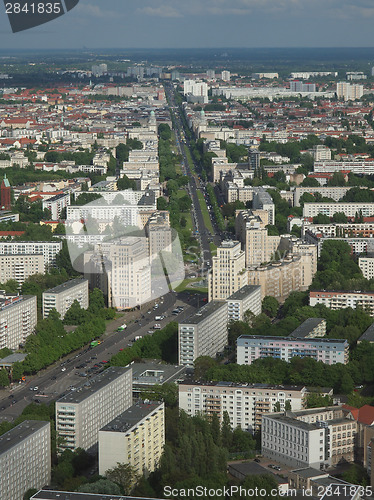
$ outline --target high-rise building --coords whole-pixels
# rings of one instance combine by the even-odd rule
[[[6,348],[16,350],[26,341],[27,337],[33,333],[37,323],[37,300],[36,296],[12,296],[0,295],[0,349]]]
[[[43,200],[42,204],[43,210],[46,209],[50,211],[52,220],[59,220],[61,216],[61,213],[63,209],[70,205],[70,193],[64,193],[52,197],[46,200]]]
[[[56,255],[62,250],[62,241],[37,242],[31,241],[4,242],[0,240],[0,255],[38,255],[43,254],[45,271],[54,266],[55,264]]]
[[[228,321],[241,321],[245,320],[245,313],[249,312],[255,316],[259,315],[261,312],[262,299],[261,294],[261,287],[253,285],[246,285],[227,298],[226,301],[228,305]]]
[[[227,338],[228,332],[227,328],[228,320],[228,304],[225,302],[218,302],[214,301],[207,304],[201,308],[191,316],[180,322],[178,327],[179,365],[193,366],[194,360],[201,356],[206,356],[215,357],[216,353],[222,350],[227,343]]]
[[[1,193],[0,200],[0,209],[3,210],[10,210],[11,208],[11,189],[9,181],[4,173],[4,177],[1,183],[0,192]]]
[[[212,269],[209,275],[209,301],[216,300],[224,300],[241,288],[248,284],[248,277],[245,265],[245,254],[241,249],[241,244],[237,241],[225,240],[217,249],[217,255],[212,258]]]
[[[98,431],[126,410],[132,405],[132,368],[111,367],[102,373],[91,379],[75,391],[67,394],[56,402],[56,427],[57,435],[62,441],[59,447],[60,452],[66,449],[74,450],[80,448],[87,450],[97,445],[98,441]]]
[[[164,403],[145,401],[141,401],[132,406],[120,415],[99,430],[99,475],[104,476],[107,470],[116,467],[118,463],[126,463],[132,466],[137,474],[147,476],[156,469],[159,464],[165,442]]]
[[[77,300],[82,309],[88,309],[89,303],[88,280],[76,279],[66,282],[51,289],[45,291],[42,295],[43,318],[47,318],[50,312],[54,308],[59,313],[62,319],[64,318],[66,313],[75,300]]]
[[[211,69],[206,71],[207,78],[213,80],[215,79],[215,70],[211,70]]]
[[[224,81],[229,82],[231,77],[230,71],[225,70],[221,72],[221,79]]]
[[[26,420],[0,437],[0,468],[1,472],[0,483],[0,496],[1,500],[23,500],[25,492],[32,488],[40,488],[50,483],[51,475],[51,446],[50,423],[43,421]]]
[[[344,81],[342,82],[338,82],[337,85],[336,92],[338,99],[343,99],[346,101],[351,100],[355,100],[359,99],[363,96],[364,90],[363,85],[357,84],[352,84]]]

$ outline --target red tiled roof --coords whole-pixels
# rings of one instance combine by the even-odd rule
[[[359,414],[358,421],[361,423],[368,425],[372,425],[374,422],[374,407],[369,405],[365,405],[359,409]]]
[[[359,409],[355,408],[355,407],[344,404],[342,407],[344,410],[348,410],[352,415],[357,422],[359,414]]]

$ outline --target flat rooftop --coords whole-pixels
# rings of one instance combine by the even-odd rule
[[[58,491],[46,490],[41,490],[33,495],[30,499],[41,500],[161,500],[159,499],[153,499],[141,497],[119,496],[100,494],[81,493],[73,492]]]
[[[269,417],[273,420],[299,428],[299,429],[308,431],[317,429],[321,430],[321,427],[320,427],[314,423],[309,423],[301,421],[291,417],[289,417],[283,414],[274,413],[272,414],[263,414],[263,418],[267,418]]]
[[[147,385],[162,384],[174,381],[186,373],[186,366],[165,364],[154,361],[149,361],[147,362],[140,362],[131,364],[133,379],[133,387],[139,385]]]
[[[126,433],[137,424],[153,412],[163,406],[163,403],[157,402],[139,402],[127,409],[127,410],[100,429],[100,431],[117,432]]]
[[[234,300],[241,300],[248,296],[249,295],[261,289],[260,285],[246,285],[235,292],[229,297],[225,300],[227,301]]]
[[[87,381],[82,385],[78,387],[76,391],[70,392],[58,400],[57,399],[57,403],[78,404],[83,401],[115,380],[120,377],[126,372],[131,371],[131,367],[111,367]]]
[[[323,472],[320,470],[311,467],[307,467],[305,468],[292,470],[291,472],[296,474],[301,477],[308,478],[319,478],[321,477],[326,478],[328,477],[328,473]]]
[[[212,387],[233,388],[252,389],[277,390],[288,391],[300,391],[306,387],[304,386],[280,385],[276,385],[256,383],[252,384],[246,383],[240,383],[224,381],[213,382],[195,381],[184,381],[179,383],[180,386],[197,386],[201,387],[205,386]]]
[[[312,331],[323,323],[326,323],[326,320],[322,318],[308,318],[292,332],[289,336],[289,337],[294,338],[294,337],[299,338],[303,338],[305,337],[312,332]]]
[[[38,431],[39,431],[44,427],[50,425],[50,423],[46,421],[26,420],[20,424],[4,434],[0,436],[0,455],[7,452],[14,447],[18,445],[25,439],[29,438],[33,434]]]
[[[302,339],[286,337],[269,336],[249,335],[243,335],[239,337],[238,336],[238,340],[242,339],[245,340],[269,341],[295,342],[299,341],[304,343],[338,343],[342,344],[347,343],[347,339],[337,339],[315,338],[310,338]]]
[[[223,307],[228,307],[226,302],[213,301],[206,304],[193,314],[184,320],[180,322],[180,326],[194,324],[198,324],[207,318],[212,314],[213,314]]]
[[[70,280],[59,285],[53,288],[47,290],[42,294],[59,294],[84,283],[87,283],[87,288],[88,286],[88,280],[79,278],[77,279]]]

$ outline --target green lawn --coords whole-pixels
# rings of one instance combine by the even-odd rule
[[[216,256],[217,252],[217,248],[215,244],[211,242],[210,244],[210,248],[212,256]]]
[[[212,234],[214,234],[214,233],[209,213],[206,203],[205,199],[202,193],[198,189],[197,193],[199,201],[201,211],[202,211],[203,218],[206,229]]]
[[[190,169],[192,174],[193,174],[197,173],[195,171],[194,164],[190,151],[186,145],[184,143],[184,149],[186,154]]]

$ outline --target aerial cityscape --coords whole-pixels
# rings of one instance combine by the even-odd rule
[[[85,0],[5,2],[0,11],[0,500],[257,499],[297,498],[363,500],[373,497],[374,484],[374,49],[371,37],[374,8],[364,0],[327,1],[321,25],[312,27],[325,6],[300,0],[263,1],[251,0],[136,2]]]

